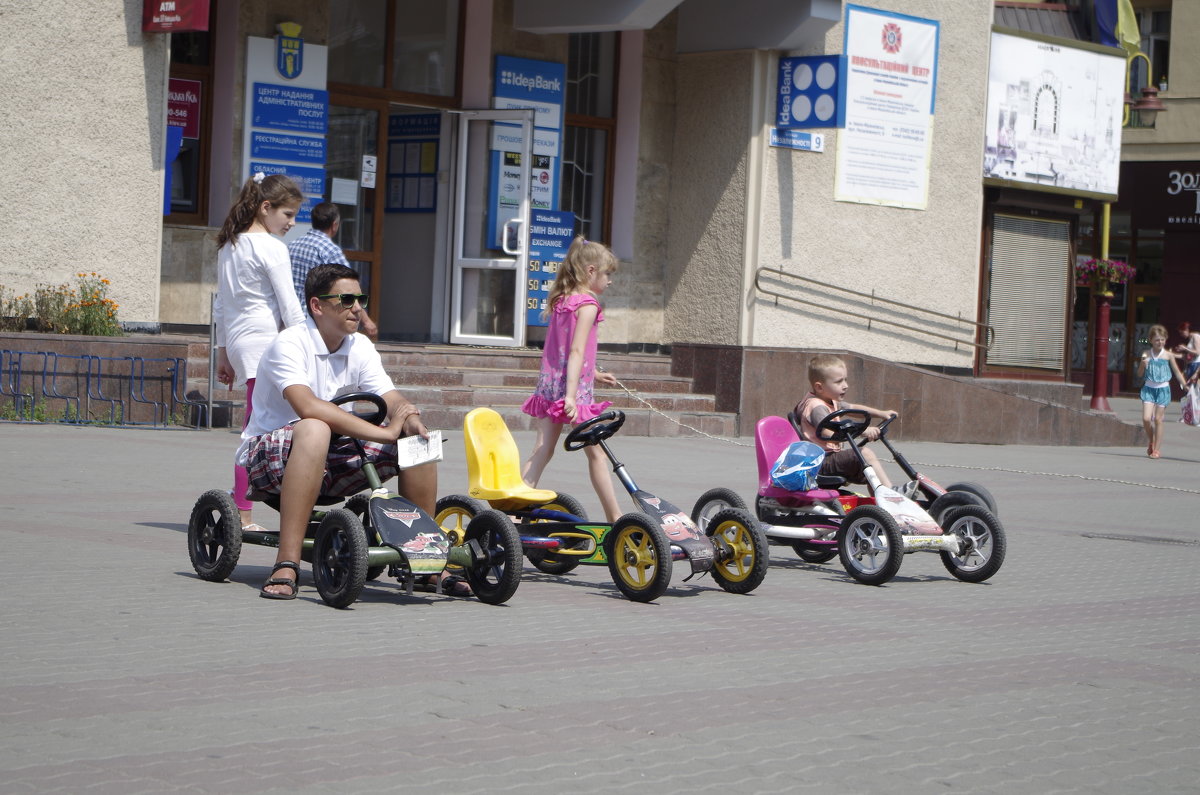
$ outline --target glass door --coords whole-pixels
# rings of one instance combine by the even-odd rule
[[[454,112],[459,119],[459,131],[454,218],[450,326],[451,343],[518,347],[525,344],[525,306],[529,227],[532,131],[532,109]]]
[[[325,199],[337,205],[341,221],[339,230],[334,240],[343,250],[352,267],[359,272],[362,290],[371,296],[378,312],[378,297],[374,277],[378,269],[378,255],[376,243],[378,214],[376,206],[377,186],[375,181],[381,113],[375,108],[330,104]]]

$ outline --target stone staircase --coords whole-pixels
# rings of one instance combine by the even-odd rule
[[[378,345],[386,370],[402,393],[422,410],[422,417],[429,428],[460,429],[465,415],[475,407],[488,406],[499,412],[511,430],[531,430],[533,421],[519,409],[536,385],[541,362],[541,350],[385,343]],[[643,436],[736,435],[736,414],[715,411],[715,396],[693,393],[692,379],[671,375],[671,358],[665,355],[600,353],[600,364],[619,378],[624,388],[596,388],[597,399],[609,401],[626,413],[625,434]],[[189,346],[189,389],[206,393],[208,372],[207,341],[198,340]],[[240,426],[244,393],[217,388],[213,400],[232,403],[231,421]],[[214,411],[214,419],[222,419],[222,412]]]

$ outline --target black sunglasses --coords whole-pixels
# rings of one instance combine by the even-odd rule
[[[337,299],[343,308],[352,308],[356,300],[364,310],[368,302],[368,294],[363,294],[342,293],[344,294],[328,294],[315,296],[320,299]]]

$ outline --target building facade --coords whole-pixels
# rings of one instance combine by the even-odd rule
[[[523,290],[536,284],[505,253],[496,219],[509,176],[549,185],[557,211],[574,213],[574,231],[609,243],[623,263],[607,301],[602,343],[647,351],[684,343],[722,346],[844,349],[958,373],[980,370],[985,194],[981,181],[989,49],[994,9],[992,0],[896,0],[729,3],[718,0],[653,0],[616,4],[569,0],[211,0],[208,32],[143,32],[143,0],[96,6],[63,2],[0,3],[6,88],[0,99],[7,225],[0,237],[0,285],[22,292],[93,270],[110,279],[122,320],[150,328],[194,329],[207,325],[215,272],[215,235],[238,188],[257,163],[302,159],[296,146],[323,148],[306,187],[313,200],[335,200],[344,218],[339,241],[369,286],[384,340],[516,344],[539,339]],[[817,128],[824,145],[796,149],[778,143],[780,57],[844,55],[851,13],[865,12],[856,33],[904,51],[889,29],[932,31],[933,97],[913,173],[925,181],[920,201],[904,203],[846,195],[847,129]],[[545,115],[561,114],[555,156],[536,151],[542,112],[528,117],[533,144],[524,178],[494,147],[504,58],[561,70],[566,88]],[[323,132],[262,128],[259,84],[288,86],[319,73],[301,92],[325,102]],[[279,39],[302,39],[303,64],[297,79],[263,70],[294,69]],[[179,156],[169,160],[170,126],[184,126]],[[162,215],[168,174],[171,214]]]

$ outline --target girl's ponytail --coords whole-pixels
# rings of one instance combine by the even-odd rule
[[[257,215],[258,209],[264,201],[274,207],[285,204],[294,204],[298,206],[303,202],[303,195],[296,183],[287,176],[280,174],[265,175],[261,172],[257,172],[244,183],[217,237],[218,248],[228,243],[236,244],[238,235],[247,230],[253,223]]]

